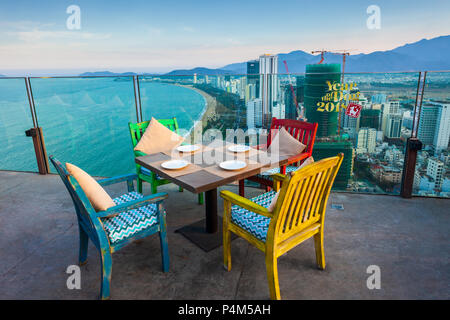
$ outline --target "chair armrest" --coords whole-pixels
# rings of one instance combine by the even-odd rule
[[[97,181],[101,186],[105,186],[118,183],[125,181],[132,181],[136,179],[137,179],[137,174],[125,174],[127,175],[123,175],[110,178],[102,179]]]
[[[134,209],[153,203],[157,203],[157,204],[161,202],[168,197],[168,193],[158,193],[149,195],[142,198],[111,207],[104,211],[96,212],[95,217],[99,218],[111,216],[116,214]]]
[[[309,157],[310,155],[309,153],[305,152],[288,158],[288,163],[285,165],[300,161]]]
[[[229,201],[233,204],[238,205],[241,207],[253,212],[267,217],[272,218],[273,214],[266,208],[251,201],[232,192],[227,190],[223,190],[222,192],[221,190],[220,196],[225,200]]]

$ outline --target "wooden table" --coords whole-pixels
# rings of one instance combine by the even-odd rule
[[[254,149],[244,153],[235,153],[228,151],[228,147],[233,144],[215,140],[212,144],[200,146],[200,150],[189,154],[172,151],[153,154],[136,158],[136,163],[181,187],[194,193],[205,192],[205,219],[181,228],[177,230],[205,251],[209,251],[222,245],[222,234],[221,221],[218,221],[217,208],[217,188],[224,185],[253,176],[261,172],[286,164],[293,155],[278,155],[270,159],[267,153]],[[237,171],[225,171],[218,166],[220,162],[233,159],[247,161],[247,167]],[[178,170],[167,170],[161,167],[161,163],[174,158],[181,158],[190,162],[188,167]]]

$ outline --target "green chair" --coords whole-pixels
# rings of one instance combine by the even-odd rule
[[[157,193],[157,187],[161,185],[167,184],[172,182],[170,180],[164,179],[147,169],[136,163],[136,171],[138,176],[137,180],[137,184],[138,192],[142,194],[142,185],[143,181],[150,183],[152,195],[153,194]],[[145,121],[138,123],[129,123],[129,127],[133,148],[135,158],[136,157],[141,156],[145,156],[146,154],[140,151],[134,150],[134,148],[138,143],[148,126],[151,121]],[[171,119],[163,119],[157,120],[162,124],[172,131],[173,131],[179,134],[179,130],[176,118],[175,117]],[[203,205],[203,192],[198,195],[198,203]],[[183,190],[180,186],[179,190],[182,192]]]

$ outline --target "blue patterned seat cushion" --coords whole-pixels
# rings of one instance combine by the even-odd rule
[[[265,179],[271,180],[273,179],[269,176],[278,173],[280,173],[280,168],[278,167],[279,168],[274,168],[257,175],[257,177]],[[294,171],[298,169],[298,167],[296,166],[286,166],[286,174]]]
[[[156,204],[152,203],[135,209],[122,212],[115,216],[114,217],[102,218],[103,226],[112,244],[128,238],[143,230],[148,228],[158,223],[157,210]],[[113,199],[116,205],[143,198],[143,195],[137,192],[131,192]]]
[[[231,208],[231,221],[236,225],[255,236],[255,237],[264,242],[265,242],[268,228],[270,223],[270,218],[263,216],[245,209],[234,204]],[[270,191],[262,194],[249,200],[260,205],[264,207],[268,208],[271,202],[273,197],[276,195],[276,191]]]

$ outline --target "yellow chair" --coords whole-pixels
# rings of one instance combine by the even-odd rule
[[[277,265],[277,258],[307,239],[314,236],[316,259],[319,269],[325,269],[325,263],[323,240],[323,233],[325,213],[329,194],[335,178],[343,159],[342,153],[337,156],[321,160],[296,171],[292,176],[279,174],[273,175],[275,191],[267,192],[249,200],[229,191],[221,191],[221,196],[224,200],[223,231],[224,266],[229,272],[231,268],[231,252],[230,231],[245,239],[265,253],[267,273],[271,299],[280,299]],[[272,213],[267,209],[277,190],[281,190],[274,209]]]

